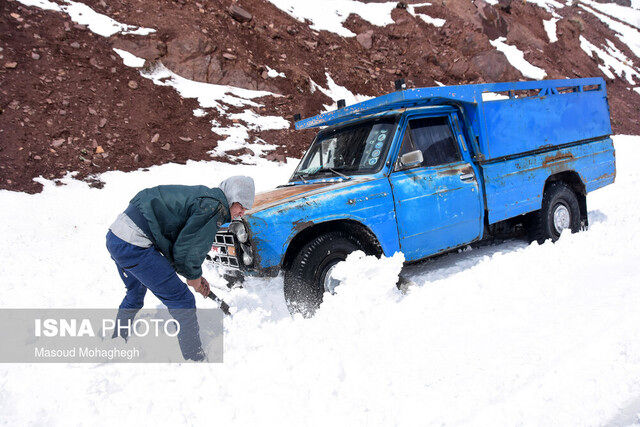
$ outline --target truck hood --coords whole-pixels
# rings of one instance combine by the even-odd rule
[[[308,196],[322,193],[336,189],[350,186],[371,179],[369,178],[356,178],[346,181],[318,182],[311,183],[277,188],[267,192],[256,194],[253,208],[246,214],[251,214],[282,204],[286,203]]]

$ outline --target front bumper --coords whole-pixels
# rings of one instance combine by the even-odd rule
[[[277,275],[279,271],[279,267],[269,268],[265,269],[260,267],[259,257],[253,244],[250,235],[245,243],[240,242],[238,238],[230,228],[228,224],[219,229],[216,235],[210,251],[207,256],[207,260],[214,266],[225,273],[235,276],[266,276],[273,277]],[[246,262],[247,255],[250,259],[250,262]]]

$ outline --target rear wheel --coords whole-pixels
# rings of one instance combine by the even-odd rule
[[[548,239],[554,241],[558,240],[563,230],[570,229],[572,233],[578,232],[580,228],[580,210],[578,200],[572,189],[562,182],[555,182],[550,184],[544,193],[541,210],[535,214],[531,229],[531,234],[532,240],[536,240],[541,243]]]
[[[318,236],[303,246],[294,259],[290,268],[285,271],[284,278],[284,294],[288,309],[292,313],[301,313],[306,317],[312,316],[320,305],[325,292],[332,292],[339,283],[332,275],[338,262],[345,260],[349,253],[362,249],[360,242],[352,235],[339,231],[335,231]]]

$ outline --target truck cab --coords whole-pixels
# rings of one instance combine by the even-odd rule
[[[283,271],[285,298],[290,310],[310,314],[320,305],[324,292],[333,292],[338,283],[332,276],[333,267],[351,252],[360,249],[369,254],[390,256],[401,250],[407,262],[414,262],[484,238],[501,223],[519,221],[530,226],[533,240],[557,239],[565,228],[575,232],[587,225],[586,193],[613,182],[615,175],[615,160],[604,81],[598,79],[506,83],[428,88],[399,91],[295,123],[297,128],[321,127],[289,181],[270,192],[256,195],[255,207],[242,218],[221,229],[210,253],[214,263],[241,274],[275,275]],[[507,93],[501,97],[485,99],[485,94]]]

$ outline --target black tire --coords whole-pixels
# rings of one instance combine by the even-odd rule
[[[291,265],[284,273],[284,296],[290,313],[301,313],[306,317],[311,317],[315,312],[322,302],[324,291],[324,278],[329,268],[341,261],[345,260],[348,254],[357,250],[362,250],[362,245],[354,236],[340,231],[335,231],[318,236],[303,246],[299,253],[295,257]]]
[[[541,243],[549,239],[555,242],[559,239],[561,231],[557,228],[559,223],[563,223],[574,233],[580,231],[581,218],[579,204],[578,200],[573,190],[568,186],[561,182],[555,182],[550,184],[544,193],[541,210],[534,214],[530,230],[530,238]],[[553,220],[557,212],[561,218],[564,216],[564,221],[560,220]],[[568,213],[568,219],[565,217]]]

